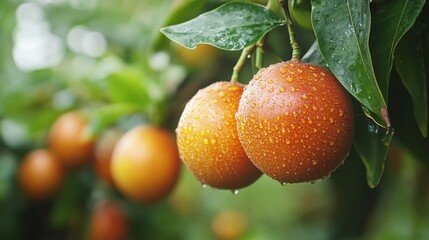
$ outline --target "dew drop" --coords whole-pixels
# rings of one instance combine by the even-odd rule
[[[313,180],[308,182],[311,184],[315,184],[316,182],[316,180]]]
[[[208,186],[208,185],[203,183],[202,186],[203,188],[207,188]]]
[[[232,194],[234,195],[238,195],[239,194],[239,190],[237,189],[233,189],[235,190],[231,190]]]
[[[287,182],[281,182],[282,187],[283,186],[286,186],[287,184]]]

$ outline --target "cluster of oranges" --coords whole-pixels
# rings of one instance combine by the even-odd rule
[[[203,184],[215,188],[236,190],[252,184],[264,173],[283,184],[289,183],[310,182],[326,177],[344,161],[352,144],[354,124],[353,106],[349,95],[333,75],[322,67],[304,63],[298,60],[292,60],[275,64],[260,70],[246,86],[235,82],[217,82],[199,91],[186,105],[176,130],[178,147],[181,158],[196,178]]]
[[[174,140],[167,131],[162,128],[148,125],[135,127],[124,134],[118,131],[111,130],[102,135],[99,139],[90,138],[87,133],[89,123],[87,118],[80,112],[74,111],[61,115],[52,126],[49,135],[47,148],[31,151],[23,160],[18,173],[19,182],[24,192],[33,199],[43,199],[51,195],[59,188],[67,170],[76,168],[84,164],[89,160],[93,159],[95,171],[99,177],[117,188],[125,195],[134,200],[148,204],[156,202],[166,196],[172,189],[178,178],[180,170],[180,162],[176,145]]]
[[[95,173],[103,180],[119,190],[127,197],[135,201],[147,204],[152,204],[164,198],[173,188],[178,178],[180,170],[180,162],[176,145],[173,137],[164,129],[149,125],[136,127],[124,133],[118,130],[109,130],[96,139],[89,137],[88,133],[89,121],[82,112],[72,111],[63,114],[55,121],[50,130],[46,148],[34,150],[27,154],[22,161],[17,175],[20,186],[27,197],[37,200],[44,200],[55,194],[61,187],[62,183],[68,172],[76,169],[89,162],[93,163]],[[124,239],[128,231],[128,219],[124,210],[119,203],[112,200],[106,200],[96,205],[91,214],[90,224],[88,232],[89,239]]]

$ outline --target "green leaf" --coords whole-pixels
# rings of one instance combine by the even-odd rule
[[[91,121],[88,134],[89,134],[89,137],[94,137],[98,135],[111,125],[118,121],[122,117],[141,110],[138,106],[126,103],[116,103],[118,104],[109,105],[98,109],[91,113]]]
[[[386,103],[378,86],[374,72],[369,47],[370,18],[369,1],[333,0],[329,1],[319,0],[312,0],[312,23],[321,52],[330,69],[341,83],[359,102],[377,115],[379,119],[383,119],[384,122],[377,123],[386,126],[390,125],[388,118]]]
[[[385,1],[372,5],[372,14],[370,42],[370,46],[375,74],[382,93],[385,99],[388,99],[388,89],[391,71],[393,63],[393,55],[396,47],[399,41],[412,26],[420,12],[426,0],[396,0],[394,1]]]
[[[199,44],[210,44],[221,49],[233,51],[242,49],[255,43],[268,32],[285,22],[280,18],[263,6],[255,4],[242,2],[228,2],[216,9],[209,12],[204,13],[193,19],[184,23],[160,29],[162,33],[172,40],[188,48],[194,48]]]
[[[324,60],[317,42],[316,40],[304,55],[301,60],[302,62],[309,63],[321,66],[327,67],[326,61]]]
[[[197,16],[201,13],[206,4],[207,4],[208,0],[177,0],[173,5],[170,10],[166,19],[162,25],[165,26],[176,24],[186,21]],[[168,39],[161,34],[157,34],[155,39],[153,43],[153,49],[159,49],[165,44],[166,44]]]
[[[414,116],[421,133],[425,137],[427,137],[428,111],[427,90],[427,82],[426,69],[428,65],[425,60],[422,37],[418,28],[414,27],[402,38],[397,47],[395,53],[395,58],[396,68],[404,85],[410,94],[413,100]],[[420,27],[423,25],[419,24],[416,26]]]
[[[138,105],[142,105],[146,104],[149,100],[147,90],[144,84],[144,79],[143,75],[139,70],[132,68],[125,68],[119,72],[115,73],[108,77],[107,82],[108,93],[110,100],[114,103],[124,103],[124,102],[137,104]]]
[[[354,146],[365,166],[367,173],[367,179],[368,185],[372,188],[377,186],[383,173],[386,158],[391,140],[393,136],[393,129],[389,132],[372,121],[361,111],[356,114],[355,123],[355,129]],[[355,104],[356,107],[359,104]]]

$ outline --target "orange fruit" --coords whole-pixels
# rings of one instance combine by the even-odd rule
[[[33,199],[40,200],[45,199],[53,195],[61,186],[64,176],[64,172],[61,164],[55,155],[47,150],[43,149],[35,150],[27,154],[23,160],[18,170],[18,180],[21,188],[27,196]]]
[[[258,179],[262,173],[251,163],[239,141],[236,125],[235,116],[243,89],[243,85],[231,82],[217,82],[205,88],[200,90],[187,104],[181,116],[176,130],[178,147],[181,159],[200,182],[215,188],[235,190],[249,185]]]
[[[223,210],[216,215],[212,220],[212,225],[211,223],[212,230],[218,239],[228,240],[237,239],[244,234],[247,229],[247,220],[246,216],[242,213],[236,210]]]
[[[282,183],[291,183],[313,181],[327,176],[339,166],[347,156],[352,143],[354,128],[354,118],[351,98],[334,76],[328,71],[321,67],[300,62],[299,59],[275,64],[260,70],[254,77],[244,91],[241,99],[236,117],[239,139],[251,161],[263,172]]]
[[[113,151],[115,146],[123,134],[120,130],[112,129],[103,133],[97,141],[95,145],[94,156],[94,165],[96,173],[100,179],[104,180],[112,186],[114,186],[114,183],[111,172],[111,163]]]
[[[52,126],[49,135],[48,141],[50,150],[55,153],[65,166],[70,167],[75,167],[83,164],[92,157],[94,141],[86,136],[86,129],[88,125],[88,120],[83,114],[77,111],[74,111],[66,113],[59,116]]]
[[[119,141],[114,149],[111,166],[113,179],[118,189],[126,196],[136,201],[148,204],[155,203],[165,197],[172,190],[176,183],[180,172],[180,162],[175,141],[166,130],[153,126],[140,126],[132,129],[126,133]]]
[[[88,240],[121,240],[126,239],[128,232],[128,218],[125,212],[119,204],[115,202],[111,201],[106,201],[100,203],[96,205],[91,214],[88,232]]]

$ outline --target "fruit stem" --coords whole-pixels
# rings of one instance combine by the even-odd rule
[[[264,35],[256,44],[256,55],[255,66],[258,70],[262,68],[263,66],[263,58],[264,50],[263,48],[265,43],[266,37],[268,35]]]
[[[233,72],[231,78],[231,82],[238,82],[239,75],[241,71],[245,64],[246,60],[253,52],[256,46],[255,44],[248,47],[244,48],[236,64],[233,69]]]
[[[300,60],[301,58],[300,54],[301,55],[299,46],[295,37],[295,33],[293,29],[293,25],[289,12],[288,5],[286,0],[280,0],[280,4],[282,5],[284,13],[285,13],[285,19],[289,34],[290,40],[290,44],[292,48],[292,60]]]

